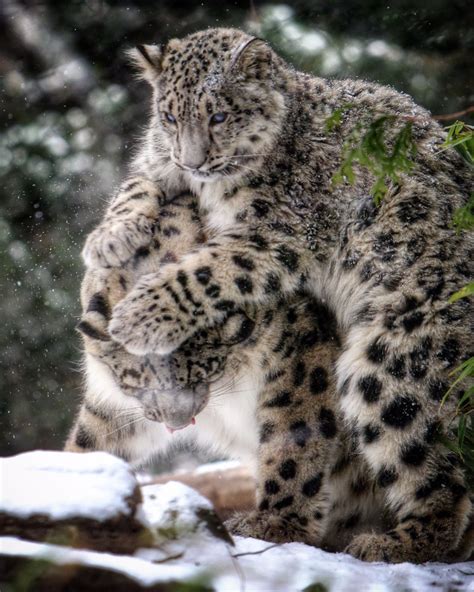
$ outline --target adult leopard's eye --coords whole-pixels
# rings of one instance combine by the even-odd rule
[[[227,118],[227,113],[225,113],[219,112],[221,113],[216,113],[211,116],[209,121],[211,125],[215,125],[223,123]]]
[[[171,113],[167,112],[165,112],[164,115],[166,119],[169,123],[176,124],[176,119]]]

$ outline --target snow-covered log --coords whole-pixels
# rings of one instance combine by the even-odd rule
[[[255,507],[256,482],[253,474],[249,467],[234,461],[227,461],[203,465],[192,471],[181,471],[159,475],[145,482],[160,484],[175,481],[183,483],[194,489],[211,501],[217,514],[224,520],[237,511],[249,511]]]

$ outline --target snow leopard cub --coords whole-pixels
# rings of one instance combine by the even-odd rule
[[[472,307],[467,299],[448,305],[448,296],[472,278],[473,235],[457,235],[450,224],[455,210],[466,203],[472,188],[472,173],[457,153],[438,149],[445,136],[440,126],[408,97],[389,88],[361,81],[320,79],[291,69],[266,43],[235,29],[210,29],[161,46],[145,46],[135,52],[135,59],[153,88],[153,117],[133,169],[156,183],[169,196],[190,189],[197,195],[205,226],[213,231],[212,236],[184,259],[139,283],[111,314],[110,335],[133,353],[171,353],[198,330],[218,324],[229,311],[241,307],[268,305],[303,288],[325,302],[335,314],[343,345],[336,366],[339,408],[356,441],[358,451],[381,488],[397,525],[383,534],[360,534],[348,547],[353,555],[370,560],[421,561],[440,559],[458,544],[472,508],[459,467],[455,467],[436,436],[450,423],[455,398],[440,412],[440,402],[451,380],[448,374],[470,354]],[[375,207],[369,194],[373,179],[361,170],[352,186],[333,186],[331,179],[340,165],[343,142],[361,121],[386,115],[398,116],[387,133],[389,141],[409,117],[418,149],[410,175],[402,175],[398,186],[391,186],[380,207]],[[88,240],[83,254],[88,265],[115,265],[151,239],[146,217],[153,214],[154,202],[142,197],[122,210],[112,205],[104,221]],[[328,133],[325,124],[328,115],[349,104],[340,125]],[[249,534],[253,529],[249,518],[233,529]],[[296,405],[299,398],[290,392],[287,407]],[[148,311],[153,301],[159,307]],[[284,481],[274,479],[280,489]]]

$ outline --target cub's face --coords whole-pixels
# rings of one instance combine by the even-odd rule
[[[203,182],[247,175],[253,172],[270,146],[279,127],[283,108],[283,98],[274,88],[273,67],[279,60],[267,44],[240,31],[229,29],[210,29],[189,36],[181,40],[173,39],[165,47],[141,46],[129,53],[142,70],[144,76],[153,86],[154,137],[157,145],[166,151],[172,165],[188,179]]]

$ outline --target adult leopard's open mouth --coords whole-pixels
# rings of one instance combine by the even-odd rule
[[[196,422],[195,417],[192,417],[192,418],[189,423],[188,423],[185,425],[177,427],[173,427],[169,426],[166,424],[165,425],[166,428],[169,433],[172,434],[176,431],[178,431],[182,430],[191,425],[195,425]]]

